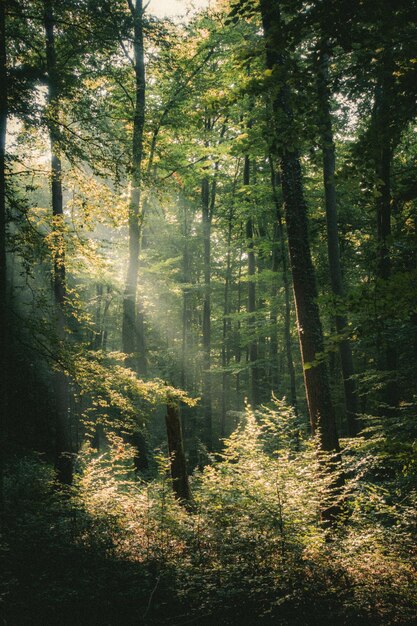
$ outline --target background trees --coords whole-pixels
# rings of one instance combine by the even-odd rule
[[[202,399],[203,416],[198,408],[191,409],[185,425],[188,455],[197,459],[198,441],[215,450],[221,435],[231,431],[246,396],[255,407],[275,394],[299,405],[302,414],[307,400],[313,426],[321,419],[324,439],[328,414],[330,449],[338,449],[330,404],[335,404],[339,435],[355,434],[360,427],[359,411],[381,414],[413,399],[406,353],[415,325],[409,296],[400,316],[390,306],[399,281],[410,281],[414,195],[408,182],[412,165],[413,75],[415,64],[399,38],[406,29],[403,7],[394,12],[389,27],[385,11],[373,22],[366,6],[351,7],[345,24],[341,7],[316,5],[311,12],[303,5],[261,5],[266,40],[259,30],[261,15],[251,3],[234,4],[229,17],[223,6],[196,15],[184,25],[159,21],[143,12],[141,5],[79,5],[60,7],[35,2],[6,8],[6,35],[12,43],[8,60],[9,106],[9,307],[33,333],[71,386],[69,362],[85,351],[115,354],[121,346],[141,378],[162,378]],[[47,132],[52,139],[52,215],[47,215]],[[298,354],[294,320],[296,309],[303,358]],[[329,29],[325,16],[328,9],[335,20],[335,30]],[[383,149],[389,153],[389,169],[382,171]],[[52,266],[55,288],[48,292],[48,274]],[[71,39],[64,28],[70,23],[77,39]],[[129,298],[121,276],[128,271]],[[57,411],[68,416],[76,410],[67,406]],[[296,307],[292,302],[290,281],[294,287]],[[389,74],[390,87],[380,87]],[[35,271],[33,258],[43,259]],[[57,425],[51,439],[60,438]],[[290,260],[287,265],[287,228]],[[52,300],[60,303],[54,314]],[[15,341],[22,341],[16,326]],[[53,383],[46,372],[45,385]],[[307,397],[301,382],[304,373]],[[320,228],[327,220],[327,234]]]

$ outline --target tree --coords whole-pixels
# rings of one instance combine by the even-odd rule
[[[168,447],[170,458],[171,475],[173,483],[173,490],[177,498],[184,503],[190,505],[191,495],[185,459],[182,433],[181,422],[178,406],[178,402],[174,399],[168,399],[166,418],[166,423],[168,443]]]
[[[341,304],[338,300],[343,302],[345,294],[340,257],[338,225],[337,200],[335,178],[335,149],[329,98],[330,98],[328,81],[329,49],[328,41],[322,39],[318,55],[318,67],[317,76],[320,132],[323,161],[323,180],[324,184],[327,232],[327,245],[332,292],[336,298],[336,306]],[[346,412],[348,431],[349,436],[355,436],[358,431],[357,417],[358,411],[358,403],[356,386],[354,378],[354,369],[352,351],[348,339],[342,337],[347,331],[347,315],[336,314],[335,319],[336,331],[340,335],[339,348],[346,406]]]
[[[247,304],[249,341],[248,354],[250,369],[249,379],[250,389],[249,395],[252,406],[256,407],[258,403],[259,393],[258,354],[258,347],[256,321],[256,286],[255,282],[256,268],[256,262],[254,248],[254,222],[253,217],[250,213],[246,220],[246,234],[248,266],[247,268],[248,282]],[[245,155],[244,159],[243,176],[243,183],[244,187],[248,187],[250,183],[250,168],[251,164],[249,156]]]
[[[128,214],[129,238],[129,253],[128,266],[123,301],[122,341],[123,351],[130,356],[127,362],[134,366],[137,357],[137,366],[142,375],[146,375],[146,360],[143,335],[138,336],[137,327],[137,288],[141,231],[142,227],[141,204],[143,141],[145,118],[145,72],[143,22],[143,5],[142,0],[135,0],[135,4],[129,0],[129,7],[133,21],[133,36],[135,91],[130,173],[131,177],[131,184]]]
[[[307,400],[313,433],[320,427],[320,437],[322,448],[328,451],[339,451],[339,446],[325,361],[319,358],[323,351],[323,338],[318,306],[315,273],[311,257],[308,232],[307,209],[304,194],[300,161],[296,147],[290,144],[298,139],[294,135],[293,113],[291,108],[289,87],[283,78],[277,79],[278,72],[285,77],[285,65],[283,44],[285,40],[281,18],[279,3],[268,0],[262,0],[260,6],[266,45],[266,65],[276,83],[275,92],[272,103],[275,121],[273,150],[280,160],[281,180],[285,211],[294,294]],[[287,129],[285,146],[279,145],[280,133],[284,132],[284,123]]]
[[[54,6],[52,0],[45,0],[44,7],[44,19],[46,42],[46,65],[48,81],[48,127],[51,150],[51,193],[53,224],[55,235],[53,255],[53,291],[56,308],[55,312],[56,320],[56,335],[60,351],[64,348],[66,338],[65,323],[65,314],[67,294],[66,283],[65,248],[64,231],[65,233],[62,181],[62,166],[59,142],[60,104],[60,84],[57,64],[55,43]],[[73,448],[69,410],[68,381],[60,363],[54,377],[57,411],[57,415],[55,439],[56,449],[56,467],[60,480],[65,484],[70,484],[72,480],[72,456]]]
[[[7,282],[6,259],[6,225],[7,221],[6,210],[6,138],[8,107],[8,86],[6,44],[6,0],[0,0],[0,7],[0,516],[3,510],[3,468],[5,448],[5,429],[7,409],[7,318]]]
[[[207,446],[208,450],[212,450],[212,406],[211,369],[211,235],[212,209],[214,205],[214,189],[212,188],[212,196],[210,199],[210,181],[207,175],[202,179],[201,188],[202,223],[203,239],[204,275],[203,311],[202,318],[203,367],[203,380],[202,385],[203,407],[203,422],[204,441]],[[210,120],[207,119],[205,123],[207,130],[210,130]]]
[[[275,211],[274,238],[274,245],[272,255],[272,270],[277,273],[280,260],[282,267],[282,275],[284,287],[285,303],[284,340],[288,374],[290,381],[290,390],[289,399],[297,414],[297,396],[295,370],[293,356],[291,332],[291,311],[290,288],[290,278],[288,270],[288,259],[287,244],[285,236],[282,212],[280,199],[278,195],[278,185],[279,181],[272,157],[269,155],[269,162],[271,174],[271,181]],[[275,359],[278,348],[274,327],[273,341],[271,340],[271,357]],[[277,304],[273,301],[271,315],[271,320],[275,327],[277,322],[276,315],[276,310]],[[274,286],[273,299],[274,301],[276,297],[276,283],[274,280]]]

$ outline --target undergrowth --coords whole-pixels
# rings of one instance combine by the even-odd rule
[[[3,577],[0,592],[5,625],[42,624],[100,625],[263,624],[306,626],[318,624],[411,625],[416,620],[415,537],[415,497],[409,475],[401,483],[401,468],[382,481],[384,462],[370,436],[344,442],[342,462],[343,485],[330,497],[339,499],[340,521],[331,529],[323,527],[319,514],[335,480],[324,467],[315,441],[308,438],[289,409],[279,402],[254,415],[248,410],[241,426],[226,440],[222,453],[215,455],[203,470],[195,471],[191,479],[193,501],[188,510],[173,497],[169,476],[169,459],[157,455],[158,474],[151,482],[138,479],[133,470],[133,450],[115,436],[104,454],[87,447],[78,456],[75,486],[67,491],[57,488],[53,470],[37,456],[15,459],[9,466],[6,484],[6,526],[1,545]]]

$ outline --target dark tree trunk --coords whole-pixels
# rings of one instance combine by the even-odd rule
[[[189,358],[189,339],[191,324],[191,300],[190,285],[191,281],[189,241],[190,233],[188,213],[188,207],[184,199],[183,216],[183,250],[182,269],[183,291],[182,314],[182,336],[181,359],[181,370],[180,385],[184,390],[187,385],[187,365]]]
[[[327,229],[327,240],[329,267],[332,291],[336,298],[343,299],[345,295],[340,258],[338,226],[337,201],[335,179],[335,149],[330,108],[330,95],[328,83],[328,74],[329,56],[327,42],[322,42],[319,55],[318,72],[318,81],[319,115],[323,162],[323,173]],[[358,432],[357,416],[358,412],[358,400],[356,386],[354,378],[354,369],[351,345],[347,339],[343,339],[339,344],[346,410],[347,427],[349,436],[355,436]],[[346,315],[335,315],[335,322],[336,330],[338,335],[346,334],[348,323]]]
[[[232,278],[231,271],[231,242],[233,222],[233,212],[234,190],[233,190],[230,210],[228,216],[227,239],[226,262],[226,271],[224,289],[223,323],[222,336],[222,366],[223,370],[222,379],[222,401],[221,424],[220,434],[222,438],[226,436],[226,418],[229,405],[230,385],[230,375],[226,370],[229,364],[230,358],[230,345],[229,347],[231,329],[230,312],[230,290]]]
[[[230,200],[230,206],[227,218],[226,264],[226,274],[224,284],[223,326],[222,339],[222,365],[223,369],[222,384],[222,409],[220,427],[220,435],[222,438],[226,436],[227,424],[227,412],[230,406],[230,374],[226,370],[229,366],[231,354],[232,332],[232,323],[230,318],[231,308],[231,291],[233,286],[232,267],[232,237],[234,217],[234,207],[236,188],[238,178],[240,170],[240,159],[238,159],[233,182],[232,196]]]
[[[204,431],[204,442],[210,452],[213,448],[212,390],[211,369],[211,229],[216,200],[217,181],[217,177],[219,166],[219,160],[215,164],[213,177],[210,186],[209,177],[205,176],[202,181],[201,194],[202,216],[204,292],[203,303],[203,315],[202,324],[203,346],[203,409]],[[209,132],[212,128],[212,122],[209,118],[205,118],[205,130]],[[222,127],[220,135],[220,142],[225,134],[227,120],[225,120]],[[208,138],[205,146],[209,145]]]
[[[242,258],[243,250],[241,246],[239,254],[238,269],[237,294],[237,303],[236,312],[238,316],[236,327],[235,354],[235,360],[236,364],[240,364],[242,359],[241,340],[241,323],[239,317],[240,312],[241,314],[242,302],[242,285],[241,281],[242,273]],[[236,403],[239,410],[242,403],[240,384],[240,372],[238,371],[236,375]]]
[[[140,245],[144,214],[141,208],[142,164],[143,156],[143,139],[145,119],[145,91],[146,87],[145,76],[143,21],[143,0],[128,0],[129,5],[133,20],[133,42],[135,86],[135,105],[133,123],[132,150],[131,159],[131,185],[128,214],[128,226],[129,250],[127,274],[123,298],[122,329],[122,348],[124,353],[128,355],[126,365],[137,372],[141,377],[145,377],[147,373],[147,362],[145,348],[144,325],[144,315],[142,302],[138,303],[137,290],[139,267]],[[135,466],[138,471],[147,469],[148,465],[146,440],[142,431],[135,431],[129,438],[138,453],[135,459]]]
[[[143,28],[143,11],[142,0],[136,0],[136,5],[130,4],[134,23],[134,40],[133,45],[134,53],[135,89],[135,107],[133,125],[131,174],[131,186],[128,217],[129,239],[129,253],[127,274],[123,300],[122,339],[123,352],[129,355],[127,364],[142,375],[146,375],[146,360],[144,348],[143,323],[141,328],[137,329],[137,288],[139,265],[139,258],[142,216],[140,212],[141,198],[142,169],[143,149],[143,137],[145,118],[145,74]]]
[[[380,73],[375,95],[375,103],[373,115],[375,162],[375,169],[379,194],[376,200],[377,238],[377,267],[376,274],[378,290],[383,290],[386,282],[390,279],[392,267],[390,249],[392,209],[391,188],[391,165],[394,146],[394,140],[392,133],[393,67],[390,48],[388,44],[381,60]],[[397,407],[399,402],[399,390],[396,375],[398,357],[396,348],[392,339],[382,322],[380,332],[381,339],[377,347],[379,352],[378,359],[380,369],[389,373],[389,380],[384,389],[383,401],[388,407],[393,408]],[[389,29],[389,25],[385,25],[385,30]]]
[[[300,162],[297,150],[291,147],[278,147],[276,140],[273,148],[280,160],[281,180],[287,226],[288,240],[298,327],[308,408],[313,432],[320,428],[320,438],[322,449],[328,451],[339,451],[339,446],[327,373],[326,364],[322,361],[316,362],[318,355],[323,352],[323,340],[322,329],[317,302],[317,293],[315,273],[311,257],[308,232],[307,210],[304,195]],[[281,68],[284,75],[283,39],[279,3],[271,0],[261,0],[261,13],[266,42],[266,53],[267,67],[273,71]],[[273,101],[274,120],[276,124],[285,119],[285,129],[290,135],[294,133],[293,115],[291,110],[288,87],[284,81]],[[275,140],[279,130],[275,127]]]
[[[94,328],[92,332],[91,348],[94,350],[100,350],[102,345],[102,311],[103,289],[103,285],[97,282],[96,287],[96,302],[95,319]]]
[[[56,334],[60,350],[63,348],[66,336],[65,325],[66,279],[64,231],[63,195],[62,184],[62,167],[60,155],[58,123],[60,114],[59,89],[59,79],[56,58],[53,5],[52,0],[45,0],[44,9],[44,20],[46,40],[46,63],[48,79],[48,126],[51,149],[51,183],[52,211],[56,236],[53,263],[53,288],[55,304]],[[72,456],[73,448],[70,417],[68,382],[65,374],[61,368],[54,374],[54,384],[57,407],[57,414],[55,442],[56,446],[56,458],[55,463],[59,480],[65,484],[71,484],[73,470]]]
[[[297,402],[296,381],[292,347],[291,330],[291,310],[290,279],[288,269],[288,264],[286,240],[282,215],[281,205],[277,188],[277,177],[273,163],[272,157],[270,157],[271,178],[276,217],[276,221],[274,227],[275,234],[274,239],[279,239],[280,251],[280,259],[282,267],[282,274],[284,289],[285,306],[284,311],[284,340],[288,374],[289,376],[289,398],[296,415],[298,411]],[[278,250],[275,249],[273,256],[273,271],[278,271]]]
[[[183,292],[182,293],[182,331],[181,352],[180,375],[180,385],[182,389],[190,390],[194,384],[193,377],[193,368],[190,364],[193,351],[192,340],[192,319],[193,315],[192,306],[192,292],[190,286],[192,278],[191,273],[191,258],[189,246],[189,239],[191,235],[189,209],[185,197],[183,203],[182,232],[183,246],[182,269]],[[197,453],[198,447],[197,438],[198,436],[196,424],[196,411],[195,407],[189,407],[185,405],[181,405],[181,416],[184,426],[184,435],[187,441],[192,441],[192,445],[190,445],[188,461],[191,468],[195,467],[198,462]]]
[[[271,265],[271,270],[274,274],[271,286],[271,306],[269,319],[271,325],[269,349],[269,371],[268,369],[269,385],[272,393],[279,394],[282,387],[279,375],[279,354],[278,331],[278,313],[279,309],[278,294],[278,273],[280,260],[278,230],[278,225],[274,224],[272,244]]]
[[[258,346],[257,381],[257,403],[260,404],[264,402],[268,402],[271,398],[271,393],[272,389],[269,385],[269,378],[266,364],[268,359],[269,339],[266,332],[260,332],[259,329],[260,324],[264,323],[265,299],[263,295],[265,291],[261,288],[257,289],[256,309],[258,312],[258,319],[256,325],[258,329],[257,333],[258,339]],[[267,241],[268,237],[267,229],[262,214],[257,221],[257,233],[260,243],[256,257],[256,262],[257,272],[262,282],[264,270],[266,270],[270,260],[270,255],[263,243]],[[254,172],[256,165],[254,161]]]
[[[246,221],[246,238],[248,263],[247,267],[248,273],[248,283],[247,302],[249,343],[248,346],[250,394],[250,401],[253,408],[258,405],[259,391],[258,352],[258,347],[256,323],[256,286],[255,282],[256,268],[256,261],[254,247],[254,235],[253,218],[250,214]],[[243,181],[244,186],[250,185],[250,158],[246,155],[244,160]]]
[[[7,337],[7,283],[6,260],[6,191],[5,187],[6,181],[6,137],[8,106],[6,40],[6,21],[5,8],[6,0],[0,0],[0,516],[3,509],[4,498],[3,483],[3,468],[5,449],[7,402],[7,366],[8,362]]]
[[[174,493],[178,500],[186,505],[190,504],[191,496],[185,457],[184,450],[181,423],[177,402],[173,400],[167,402],[166,424],[169,454],[170,456],[170,467]]]
[[[107,285],[105,301],[102,315],[101,320],[101,338],[100,349],[104,351],[107,349],[107,337],[108,333],[107,326],[107,317],[111,302],[112,298],[112,289],[111,285]]]
[[[203,439],[209,451],[212,449],[212,407],[211,384],[211,273],[211,221],[212,217],[210,209],[210,186],[208,177],[205,177],[202,182],[201,192],[202,212],[203,245],[204,273],[204,288],[202,329],[203,351],[203,379],[202,383],[203,409],[203,429],[204,435]]]

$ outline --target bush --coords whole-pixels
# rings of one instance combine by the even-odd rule
[[[280,402],[254,415],[248,410],[241,425],[225,443],[223,452],[211,459],[211,463],[192,477],[193,504],[189,511],[173,497],[166,458],[158,456],[159,474],[148,483],[137,478],[133,471],[133,451],[115,436],[107,453],[99,455],[87,447],[79,457],[77,481],[70,495],[57,490],[51,469],[37,459],[22,460],[11,466],[7,485],[8,529],[3,557],[8,550],[8,582],[2,591],[10,624],[36,623],[27,616],[36,614],[39,624],[65,623],[64,612],[71,624],[180,624],[189,621],[200,624],[273,624],[292,625],[339,624],[388,625],[414,623],[416,589],[412,556],[415,503],[411,496],[398,503],[390,492],[371,480],[376,459],[368,441],[346,441],[341,460],[346,481],[332,495],[344,503],[339,523],[331,529],[321,526],[320,509],[336,477],[325,470],[315,441],[308,439],[290,410]]]

